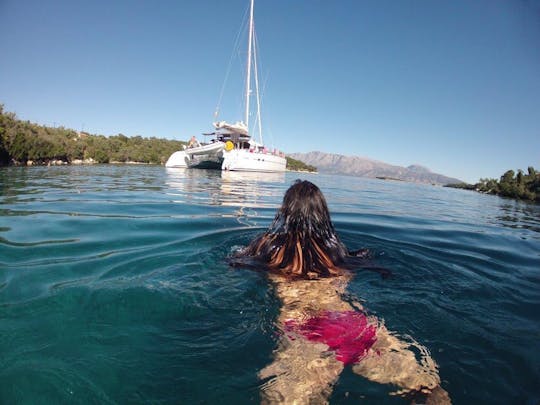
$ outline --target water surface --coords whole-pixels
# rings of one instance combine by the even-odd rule
[[[340,176],[297,174],[258,175],[196,170],[170,170],[156,166],[108,166],[0,168],[0,404],[66,403],[148,403],[255,404],[259,402],[257,371],[269,363],[278,338],[273,321],[280,305],[263,275],[253,271],[229,268],[224,259],[236,248],[246,244],[269,225],[286,189],[297,176],[314,182],[323,190],[342,241],[350,248],[372,248],[377,264],[391,269],[395,276],[386,280],[371,272],[359,271],[349,287],[349,294],[363,301],[369,312],[385,320],[388,329],[411,336],[428,348],[438,363],[443,384],[456,404],[536,404],[540,399],[540,206],[466,191],[423,185]],[[346,369],[336,386],[330,404],[406,404],[405,399],[387,396],[394,388],[366,381]]]

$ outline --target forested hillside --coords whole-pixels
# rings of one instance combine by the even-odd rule
[[[107,137],[102,135],[94,135],[60,127],[56,128],[39,125],[26,121],[19,120],[14,113],[4,112],[0,103],[0,165],[21,164],[47,164],[53,162],[59,162],[72,163],[81,161],[101,163],[120,162],[133,162],[163,164],[174,151],[181,149],[186,142],[155,138],[144,138],[140,136],[128,137],[121,134]]]
[[[540,202],[540,173],[535,170],[533,166],[529,166],[526,174],[520,169],[517,173],[512,170],[508,170],[501,176],[499,180],[493,179],[482,179],[474,185],[463,183],[447,185],[450,187],[474,190],[485,193],[492,194],[524,200],[527,200]]]

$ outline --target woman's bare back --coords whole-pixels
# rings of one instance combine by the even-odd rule
[[[324,314],[349,314],[352,310],[361,315],[362,308],[360,303],[352,303],[342,300],[349,279],[348,275],[314,280],[298,280],[292,281],[278,275],[270,275],[270,279],[282,304],[277,321],[282,334],[272,363],[259,372],[260,378],[267,380],[262,387],[263,403],[282,404],[326,404],[333,387],[346,365],[343,358],[339,359],[339,349],[331,350],[328,344],[316,339],[307,338],[297,326]],[[446,404],[450,403],[447,393],[441,387],[436,365],[425,348],[416,342],[405,343],[388,331],[382,322],[373,316],[366,316],[367,323],[364,327],[376,330],[373,344],[364,353],[359,353],[357,359],[351,367],[354,372],[372,381],[396,386],[396,394],[419,392],[427,393],[436,393],[438,399],[434,403]],[[432,400],[437,398],[432,394]]]

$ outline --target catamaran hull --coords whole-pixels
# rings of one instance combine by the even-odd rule
[[[188,167],[188,157],[184,151],[176,151],[170,156],[165,165],[166,167],[173,168],[184,168]]]
[[[223,154],[224,142],[215,142],[210,144],[185,149],[184,151],[179,151],[175,152],[171,155],[166,163],[165,167],[186,167],[190,168],[221,169],[223,161]]]
[[[187,167],[198,169],[208,169],[221,170],[223,159],[224,158],[216,156],[208,155],[197,155],[190,159]]]
[[[224,158],[222,166],[222,170],[229,171],[267,172],[285,172],[286,168],[286,159],[282,156],[269,153],[251,152],[249,150],[241,149],[234,149],[230,151],[224,151],[223,154]]]

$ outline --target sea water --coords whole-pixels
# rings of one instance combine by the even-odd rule
[[[438,365],[443,384],[456,404],[537,404],[540,399],[540,206],[472,192],[418,184],[328,175],[222,173],[218,171],[167,169],[157,166],[105,166],[0,168],[0,404],[148,403],[159,404],[258,404],[259,395],[258,371],[270,362],[279,336],[274,322],[280,305],[263,273],[227,267],[226,258],[237,248],[245,245],[270,224],[286,190],[297,177],[316,183],[326,196],[335,226],[343,242],[351,249],[371,248],[375,265],[391,269],[393,277],[384,280],[376,273],[358,269],[347,293],[362,301],[368,312],[384,320],[387,327],[402,336],[410,336],[428,348]],[[367,381],[346,369],[336,384],[330,404],[406,404],[408,400],[388,395],[396,388]]]

